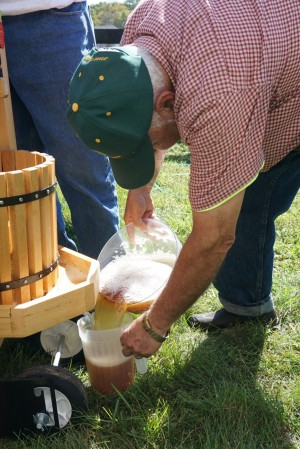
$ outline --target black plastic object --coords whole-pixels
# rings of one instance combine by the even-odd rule
[[[67,398],[71,405],[72,409],[72,414],[71,419],[73,423],[80,415],[79,411],[86,411],[88,407],[86,391],[81,381],[66,369],[59,367],[44,365],[30,368],[21,373],[15,380],[0,380],[0,436],[8,436],[14,434],[25,434],[38,431],[34,417],[38,414],[47,414],[43,394],[37,395],[35,393],[37,388],[50,388],[54,419],[53,425],[40,430],[57,431],[60,429],[55,393],[56,390],[61,393]]]

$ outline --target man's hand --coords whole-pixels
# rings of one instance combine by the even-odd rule
[[[156,180],[164,160],[165,156],[167,152],[162,150],[154,150],[155,164],[155,170],[154,175],[151,181],[146,185],[137,189],[131,190],[128,193],[124,217],[125,224],[132,222],[138,227],[143,225],[142,222],[143,219],[156,218],[154,211],[154,205],[153,201],[151,197],[151,190]]]
[[[151,196],[151,187],[145,186],[138,189],[130,190],[128,194],[124,216],[125,225],[132,222],[137,226],[142,226],[142,220],[144,219],[155,218],[154,209],[154,205]]]
[[[149,357],[157,352],[161,345],[161,343],[156,342],[151,336],[147,334],[143,327],[142,322],[142,316],[134,321],[130,326],[125,329],[121,337],[121,343],[123,347],[122,351],[124,356],[128,357],[132,355],[147,357]]]

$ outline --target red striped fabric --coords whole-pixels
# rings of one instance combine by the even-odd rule
[[[300,143],[300,0],[278,1],[246,0],[143,0],[128,18],[121,44],[132,44],[147,48],[166,69],[173,83],[176,92],[175,113],[181,138],[191,149],[190,200],[193,210],[203,210],[216,206],[254,180],[263,165],[263,170],[269,169]]]

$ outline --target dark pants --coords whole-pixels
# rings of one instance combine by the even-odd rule
[[[224,307],[230,312],[241,315],[256,316],[271,311],[274,307],[271,293],[274,255],[275,229],[275,219],[288,210],[300,187],[300,147],[293,151],[274,167],[267,172],[260,174],[255,182],[247,188],[237,226],[235,243],[229,251],[214,283],[219,292],[219,298]]]

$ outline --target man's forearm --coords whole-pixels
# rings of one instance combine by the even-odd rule
[[[191,235],[183,247],[180,255],[167,285],[160,296],[150,309],[149,318],[153,327],[158,331],[164,334],[169,328],[205,291],[214,279],[224,259],[228,249],[225,245],[221,247],[217,244],[211,247],[201,248],[198,243],[194,241],[193,235]]]
[[[239,192],[222,205],[203,212],[193,211],[193,227],[192,232],[184,245],[167,284],[160,296],[152,305],[148,313],[148,321],[153,330],[161,335],[165,335],[170,326],[188,309],[207,288],[215,277],[229,249],[234,242],[236,225],[245,192]],[[154,340],[145,330],[142,316],[134,321],[130,327],[123,332],[121,339],[124,355],[128,356],[134,353],[141,354],[148,357],[156,352],[161,344]]]

